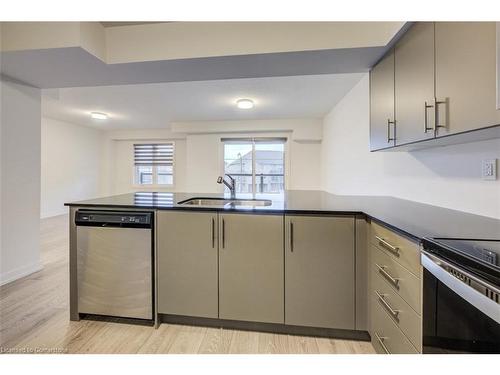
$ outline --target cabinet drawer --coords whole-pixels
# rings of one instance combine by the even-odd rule
[[[421,280],[407,270],[394,260],[385,252],[371,245],[370,248],[372,259],[372,272],[383,277],[387,284],[394,291],[398,294],[420,315],[421,307]]]
[[[372,298],[372,312],[373,316],[372,327],[372,343],[375,349],[378,353],[397,354],[417,354],[419,353],[394,322],[382,309],[382,307],[375,298]]]
[[[413,309],[396,293],[378,273],[372,273],[372,287],[371,296],[385,311],[394,322],[403,332],[416,348],[421,348],[421,319]]]
[[[419,277],[420,274],[420,252],[418,244],[407,239],[384,227],[372,222],[371,227],[370,242],[374,245],[383,250],[402,265]]]

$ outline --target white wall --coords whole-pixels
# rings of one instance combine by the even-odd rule
[[[257,137],[261,136],[266,137],[274,136],[279,137],[287,137],[288,141],[285,147],[285,182],[288,190],[303,189],[318,190],[320,183],[320,165],[321,145],[318,141],[310,142],[295,142],[290,133],[245,133],[236,135],[232,133],[221,133],[217,134],[210,134],[188,135],[187,140],[187,173],[186,192],[223,192],[223,186],[216,183],[217,176],[223,174],[223,144],[220,138],[227,137],[239,137],[252,136]]]
[[[63,203],[94,198],[103,195],[102,182],[104,163],[106,157],[105,150],[105,132],[93,128],[77,125],[48,118],[42,118],[41,137],[41,211],[40,216],[43,218],[63,214],[69,211]]]
[[[220,139],[224,137],[232,137],[261,136],[266,137],[275,136],[288,138],[285,150],[286,154],[285,179],[287,189],[306,189],[317,190],[320,186],[321,121],[316,119],[279,119],[271,120],[214,121],[206,122],[176,123],[172,125],[175,130],[188,132],[186,150],[186,192],[221,192],[224,188],[215,182],[218,175],[223,173],[223,148]]]
[[[40,196],[40,128],[41,106],[40,90],[7,80],[3,78],[0,84],[1,96],[0,131],[1,191],[0,198],[1,216],[0,285],[36,271],[40,269],[39,228]]]
[[[133,145],[138,142],[142,142],[145,140],[117,140],[113,141],[113,150],[112,155],[113,161],[113,176],[111,184],[112,194],[121,194],[136,191],[185,191],[185,174],[186,170],[185,157],[185,140],[174,140],[175,146],[174,175],[174,186],[160,189],[156,187],[150,188],[142,186],[134,186],[133,182],[134,178],[134,170]],[[153,140],[158,142],[170,140],[168,139],[157,139]]]
[[[500,139],[408,152],[369,152],[369,79],[367,74],[331,111],[324,119],[323,130],[322,161],[322,189],[336,194],[357,195],[387,195],[496,218],[500,218],[500,180],[492,181],[481,180],[481,160],[491,158],[500,158]]]
[[[185,172],[186,174],[185,154],[186,134],[174,134],[168,129],[136,129],[134,130],[116,130],[106,132],[105,141],[106,164],[104,168],[103,195],[112,195],[128,193],[136,191],[185,191]],[[163,141],[171,141],[175,142],[175,147],[174,186],[160,189],[134,186],[133,144],[139,142],[161,142]]]
[[[224,137],[265,136],[289,137],[286,148],[287,158],[286,175],[288,189],[319,189],[320,183],[321,121],[313,119],[290,119],[285,120],[232,121],[177,123],[173,127],[174,131],[164,129],[109,131],[108,135],[111,159],[109,176],[110,182],[109,194],[120,194],[140,190],[148,190],[133,185],[133,143],[139,141],[162,141],[173,140],[175,144],[175,186],[161,191],[178,191],[203,193],[223,191],[223,187],[216,183],[216,179],[223,171],[223,151],[220,139]]]

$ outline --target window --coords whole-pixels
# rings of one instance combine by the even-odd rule
[[[155,186],[160,185],[164,186],[173,185],[174,150],[174,143],[162,143],[160,144],[134,144],[134,166],[135,172],[134,181],[136,185],[151,186]]]
[[[284,145],[285,139],[281,138],[270,139],[262,138],[251,138],[249,139],[223,139],[224,145],[224,173],[232,176],[236,181],[236,193],[282,193],[284,190]]]

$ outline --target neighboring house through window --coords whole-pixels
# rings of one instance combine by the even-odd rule
[[[166,186],[173,185],[174,181],[173,171],[174,169],[174,143],[168,143],[144,144],[134,144],[134,182],[136,185],[149,186]]]
[[[284,191],[285,185],[285,161],[284,150],[286,138],[249,138],[247,139],[223,139],[224,145],[224,173],[229,174],[236,179],[236,188],[238,193],[280,193]]]

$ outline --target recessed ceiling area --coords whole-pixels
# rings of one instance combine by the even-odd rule
[[[254,78],[241,79],[129,85],[48,89],[42,90],[42,112],[44,116],[81,125],[90,126],[105,130],[117,129],[168,128],[172,122],[273,119],[296,118],[321,118],[362,78],[363,73],[314,75],[301,76]],[[243,98],[253,100],[254,108],[245,110],[239,109],[236,104],[237,100]],[[106,121],[91,119],[90,112],[106,113],[109,117]]]

